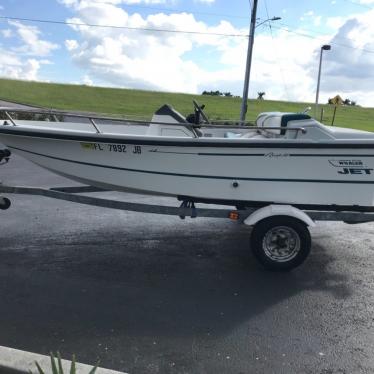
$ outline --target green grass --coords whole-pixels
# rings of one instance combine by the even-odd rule
[[[173,105],[176,109],[185,115],[192,112],[192,99],[196,99],[200,103],[206,105],[206,112],[211,119],[220,119],[237,120],[239,116],[241,100],[237,98],[216,97],[175,93],[169,93],[148,91],[95,87],[48,83],[22,81],[16,80],[0,79],[0,99],[9,100],[56,109],[85,111],[133,117],[150,118],[152,114],[157,108],[166,103]],[[337,110],[335,122],[336,126],[348,127],[370,131],[374,131],[374,108],[350,107],[340,106]],[[247,119],[252,122],[260,112],[269,111],[281,111],[298,112],[302,111],[308,106],[314,106],[309,103],[302,103],[262,100],[264,101],[250,100],[248,106],[248,112]],[[324,124],[331,124],[333,112],[333,106],[323,105],[325,111]]]

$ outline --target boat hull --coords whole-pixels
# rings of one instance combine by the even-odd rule
[[[143,142],[139,139],[135,142],[130,139],[93,141],[92,137],[73,140],[65,138],[59,139],[50,136],[46,138],[22,134],[7,134],[1,133],[0,140],[12,151],[47,169],[76,181],[107,189],[174,196],[186,196],[199,199],[239,201],[257,201],[292,204],[315,205],[374,206],[374,145],[360,148],[347,145],[336,148],[311,146],[298,148],[296,144],[290,148],[273,144],[256,146],[256,144],[238,146],[222,145],[182,142],[169,143],[161,141]]]

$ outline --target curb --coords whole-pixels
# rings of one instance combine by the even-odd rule
[[[34,353],[15,349],[7,347],[0,346],[0,374],[38,374],[38,372],[35,363],[36,360],[43,370],[48,374],[51,372],[51,361],[49,356]],[[94,365],[88,365],[80,363],[76,363],[76,374],[88,374]],[[95,374],[127,374],[125,373],[98,367]],[[70,369],[71,361],[62,359],[62,364],[64,373],[69,373]]]

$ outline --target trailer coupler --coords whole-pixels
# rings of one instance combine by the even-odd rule
[[[11,155],[11,152],[7,149],[4,149],[0,150],[0,165],[6,164],[8,162]]]

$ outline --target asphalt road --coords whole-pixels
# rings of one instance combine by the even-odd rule
[[[36,108],[35,106],[31,106],[23,104],[13,102],[3,101],[5,100],[0,100],[0,107],[14,108],[19,109],[25,109]]]
[[[345,374],[374,372],[374,223],[351,226],[341,223],[322,223],[312,231],[314,242],[311,256],[303,266],[287,274],[270,273],[262,270],[249,253],[249,229],[229,221],[214,219],[187,219],[114,211],[53,200],[41,197],[12,196],[12,209],[0,212],[0,345],[46,354],[58,350],[68,359],[73,352],[81,362],[92,364],[99,358],[102,366],[135,374],[209,373],[298,373]],[[71,184],[65,180],[39,168],[13,155],[10,164],[0,167],[0,180],[10,184],[42,186]],[[133,196],[133,200],[154,203],[161,200],[150,197]],[[120,194],[108,193],[114,198],[120,198]]]

